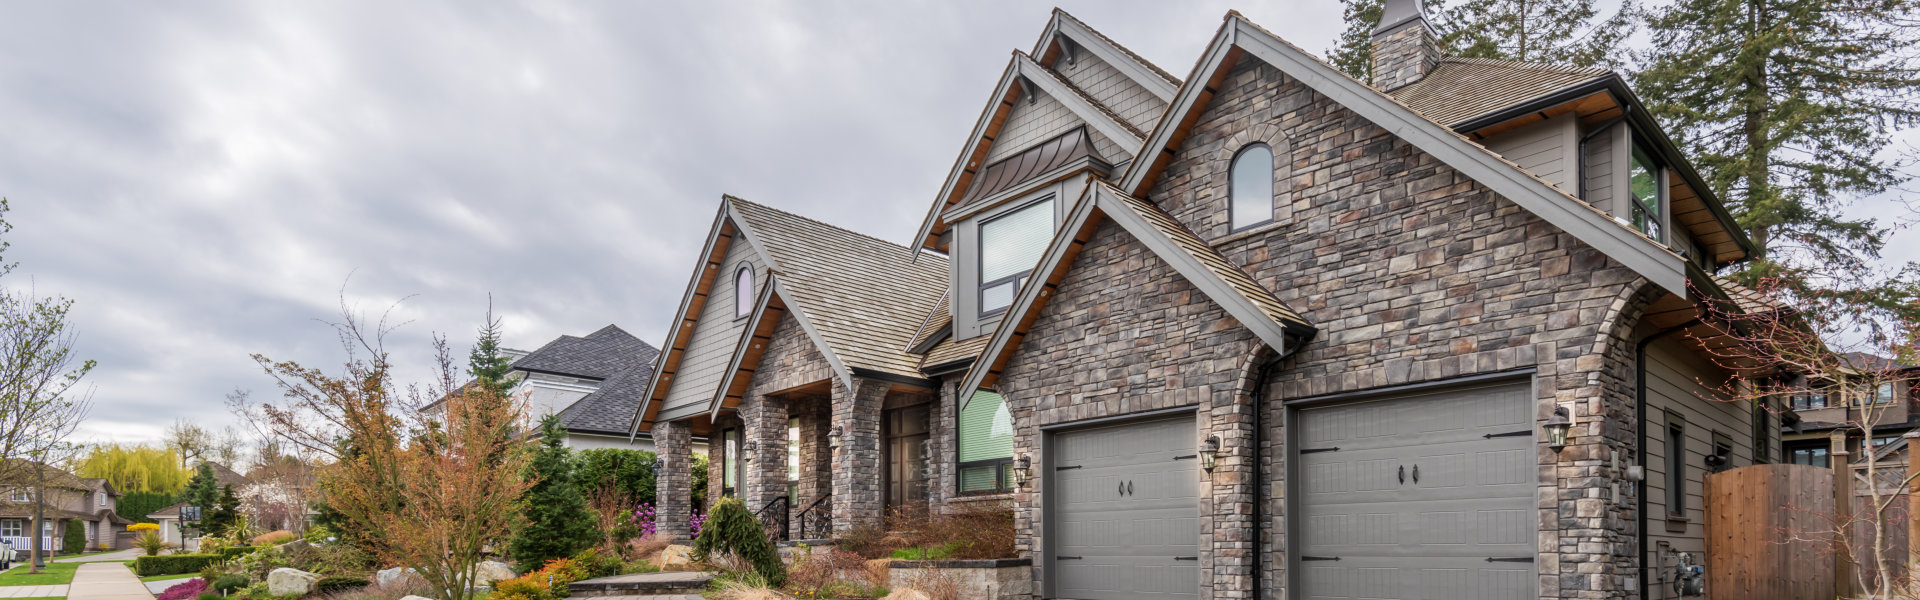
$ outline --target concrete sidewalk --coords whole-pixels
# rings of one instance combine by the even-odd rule
[[[139,550],[135,549],[124,550],[80,557],[60,558],[53,559],[54,562],[123,562],[133,560],[142,554]]]
[[[125,565],[117,563],[87,563],[79,567],[66,595],[69,600],[153,600],[154,596]]]
[[[68,585],[35,585],[33,586],[0,586],[0,599],[11,598],[57,597],[68,596]]]

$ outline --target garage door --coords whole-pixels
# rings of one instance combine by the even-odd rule
[[[1373,599],[1496,600],[1538,597],[1535,569],[1537,511],[1534,502],[1537,476],[1530,387],[1521,384],[1435,393],[1299,410],[1296,446],[1301,483],[1295,551],[1298,587],[1311,599]]]
[[[1056,597],[1086,600],[1174,599],[1198,597],[1199,483],[1195,421],[1189,417],[1093,428],[1054,434],[1051,446],[1051,518],[1045,529],[1054,539],[1049,569]]]

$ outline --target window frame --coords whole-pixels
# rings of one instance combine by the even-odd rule
[[[1788,464],[1806,465],[1827,468],[1831,468],[1831,450],[1827,442],[1821,441],[1817,443],[1788,444],[1784,453]],[[1809,457],[1808,462],[1800,462],[1799,457],[1803,455]],[[1813,459],[1817,459],[1826,464],[1814,464]]]
[[[33,502],[31,492],[26,488],[14,488],[8,491],[8,501],[13,502]]]
[[[1771,443],[1771,411],[1767,404],[1767,400],[1763,398],[1755,402],[1753,412],[1751,416],[1752,436],[1752,464],[1768,464],[1772,462]]]
[[[753,292],[756,276],[752,265],[744,263],[735,272],[735,276],[733,281],[735,288],[734,292],[736,304],[736,315],[733,320],[738,321],[746,318],[752,314],[755,295]],[[744,287],[739,284],[744,277],[748,281]]]
[[[726,497],[737,497],[739,484],[738,480],[741,468],[740,452],[743,445],[741,439],[741,428],[726,428],[721,431],[722,458],[721,463],[721,496]]]
[[[964,441],[962,422],[962,408],[956,403],[954,417],[954,441],[952,453],[955,466],[953,473],[954,495],[961,497],[996,495],[1014,493],[1014,487],[1011,481],[1010,472],[1014,457],[1018,453],[1016,448],[1006,456],[968,461],[958,460],[963,451]],[[981,467],[992,467],[994,484],[991,489],[973,490],[962,489],[963,481],[961,474],[966,470]],[[1001,394],[1001,410],[1012,410],[1007,407],[1008,399]],[[1013,435],[1017,437],[1017,431]]]
[[[1278,220],[1273,216],[1278,206],[1275,197],[1278,186],[1272,181],[1276,168],[1278,157],[1271,146],[1263,142],[1251,142],[1237,149],[1228,164],[1227,177],[1228,188],[1227,203],[1229,234],[1238,233],[1271,224]],[[1268,181],[1266,204],[1267,208],[1265,219],[1246,224],[1238,224],[1234,222],[1235,209],[1240,197],[1234,186],[1235,175],[1238,170],[1240,161],[1251,149],[1260,148],[1266,150],[1268,157],[1267,173]]]
[[[29,527],[24,519],[0,519],[0,537],[25,537]]]
[[[1668,242],[1669,234],[1665,214],[1668,210],[1668,187],[1666,183],[1668,168],[1641,144],[1633,142],[1629,150],[1627,176],[1625,195],[1629,203],[1628,222],[1648,237],[1664,244]],[[1655,211],[1646,222],[1651,223],[1653,231],[1649,232],[1647,226],[1635,222],[1647,209],[1632,190],[1633,163],[1639,162],[1639,157],[1644,157],[1655,184],[1654,197]]]
[[[977,319],[984,320],[1001,315],[1012,308],[1038,264],[1033,265],[1022,271],[989,281],[984,280],[984,265],[987,229],[991,223],[1013,216],[1044,203],[1048,204],[1049,240],[1047,245],[1051,246],[1051,236],[1058,233],[1058,206],[1051,204],[1058,197],[1049,191],[1030,201],[1008,206],[991,217],[981,219],[975,229],[974,277],[979,280],[975,291],[975,304]],[[985,295],[987,290],[998,287],[1009,282],[1013,282],[1012,297],[1006,305],[989,310],[985,308]],[[1044,246],[1040,260],[1045,258]]]
[[[1686,458],[1686,420],[1678,414],[1669,412],[1666,421],[1667,432],[1665,453],[1666,465],[1666,512],[1669,519],[1685,518],[1686,512],[1685,468],[1687,463]]]
[[[1874,390],[1872,404],[1877,406],[1893,404],[1897,396],[1894,384],[1889,382],[1879,384]]]

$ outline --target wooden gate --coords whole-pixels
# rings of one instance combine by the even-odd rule
[[[1749,466],[1706,476],[1706,564],[1708,597],[1713,600],[1832,600],[1835,588],[1831,542],[1811,541],[1830,537],[1819,533],[1831,528],[1835,494],[1832,470],[1806,465],[1772,464]]]

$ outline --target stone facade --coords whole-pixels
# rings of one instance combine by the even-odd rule
[[[949,586],[958,592],[957,597],[973,600],[1028,600],[1034,597],[1033,581],[1030,576],[1031,560],[1027,559],[993,560],[896,561],[888,565],[888,587],[893,590],[914,589],[926,589]]]
[[[689,519],[691,515],[692,461],[691,429],[686,421],[658,422],[652,430],[662,465],[656,476],[656,534],[671,539],[686,539],[690,537]]]
[[[1373,63],[1373,84],[1380,89],[1390,91],[1417,82],[1437,67],[1440,56],[1438,45],[1430,27],[1422,19],[1401,24],[1389,32],[1375,33],[1372,41]]]
[[[880,433],[880,412],[890,384],[869,378],[854,377],[852,386],[834,385],[831,409],[831,426],[840,441],[831,448],[832,461],[833,529],[836,533],[875,523],[882,517],[883,499],[881,481],[882,457],[882,441]]]

